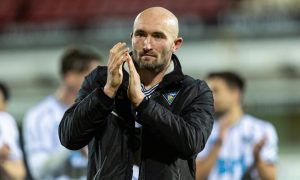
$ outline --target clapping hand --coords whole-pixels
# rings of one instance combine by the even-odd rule
[[[134,107],[140,106],[139,105],[143,100],[145,96],[141,90],[141,84],[140,77],[134,65],[133,61],[131,57],[128,53],[126,53],[126,57],[128,65],[129,71],[129,79],[128,92],[127,90],[128,97],[131,101]]]
[[[121,84],[123,79],[123,75],[122,66],[123,64],[126,60],[126,52],[128,55],[128,50],[130,50],[126,47],[126,43],[122,43],[118,42],[110,51],[110,53],[108,61],[107,70],[107,81],[105,87],[104,85],[104,90],[105,94],[112,98],[115,96],[118,89]]]

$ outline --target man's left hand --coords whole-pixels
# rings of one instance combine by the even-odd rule
[[[128,92],[127,90],[128,97],[131,101],[134,107],[138,107],[139,105],[143,100],[145,96],[141,90],[141,83],[139,74],[138,74],[133,62],[133,61],[129,53],[126,53],[128,66],[129,68],[129,79]]]

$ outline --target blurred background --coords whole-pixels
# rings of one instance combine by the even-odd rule
[[[300,179],[300,141],[299,137],[300,119],[300,0],[175,0],[171,1],[163,0],[144,1],[138,0],[122,0],[118,1],[98,0],[0,0],[0,81],[6,82],[12,90],[12,98],[9,106],[9,110],[21,125],[25,111],[46,96],[52,93],[60,83],[59,70],[59,58],[64,49],[71,45],[92,45],[99,49],[105,60],[111,47],[118,41],[126,41],[130,47],[130,34],[132,30],[133,21],[138,12],[148,7],[155,6],[162,6],[172,11],[180,20],[180,34],[184,39],[184,44],[177,54],[181,60],[184,72],[196,78],[203,79],[208,72],[219,70],[232,70],[241,74],[247,81],[245,107],[248,112],[258,117],[272,122],[276,128],[279,136],[279,166],[278,179]]]

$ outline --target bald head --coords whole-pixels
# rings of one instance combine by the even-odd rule
[[[164,26],[166,31],[168,31],[173,38],[177,38],[178,36],[179,31],[178,20],[176,16],[173,13],[166,9],[161,7],[152,7],[143,11],[139,14],[138,15],[135,20],[134,23],[133,29],[135,30],[139,24],[148,24],[159,25]]]
[[[178,21],[175,15],[168,10],[164,8],[160,7],[152,7],[141,12],[136,18],[134,22],[133,31],[131,35],[131,38],[133,50],[133,58],[136,63],[139,70],[142,69],[156,74],[166,70],[171,61],[172,54],[180,47],[183,41],[182,37],[178,37],[179,28],[178,27]]]

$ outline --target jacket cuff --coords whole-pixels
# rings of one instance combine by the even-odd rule
[[[97,98],[99,99],[101,104],[105,107],[107,107],[104,109],[111,109],[114,103],[114,99],[111,98],[104,93],[103,89],[97,88],[96,91]]]
[[[137,108],[136,109],[136,110],[138,114],[138,115],[144,111],[147,107],[149,103],[149,99],[145,97],[144,98]]]

